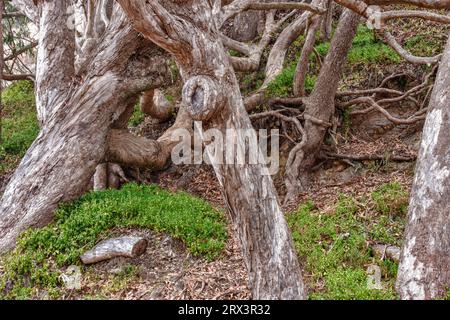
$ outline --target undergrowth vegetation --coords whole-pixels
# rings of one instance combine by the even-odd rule
[[[206,202],[182,192],[174,194],[152,185],[144,186],[129,184],[119,190],[111,190],[89,193],[74,203],[61,206],[55,214],[55,222],[42,229],[28,231],[19,239],[17,249],[3,258],[3,274],[0,279],[0,297],[9,298],[30,298],[39,287],[57,295],[60,289],[58,270],[65,266],[79,263],[79,255],[91,248],[101,239],[106,238],[114,227],[134,227],[151,228],[156,231],[165,232],[183,241],[192,254],[212,260],[219,256],[224,248],[227,236],[224,215]]]
[[[39,128],[35,110],[35,104],[34,91],[32,83],[28,81],[18,81],[5,89],[2,93],[2,102],[3,106],[2,117],[2,127],[0,143],[0,174],[13,169],[25,153],[38,134]]]
[[[311,290],[310,299],[396,299],[394,287],[398,264],[389,260],[380,260],[374,257],[371,251],[370,243],[379,243],[399,245],[399,241],[405,224],[404,216],[389,217],[389,213],[398,211],[399,206],[406,209],[407,203],[406,193],[398,183],[394,182],[380,187],[372,195],[371,199],[356,199],[350,196],[341,195],[332,212],[320,212],[312,202],[308,202],[301,205],[298,210],[288,215],[288,221],[293,233],[294,243],[304,267]],[[373,289],[368,286],[367,268],[371,265],[377,265],[381,270],[381,277],[383,289]],[[375,216],[362,214],[367,208],[376,212]],[[379,211],[380,204],[384,211]]]
[[[353,41],[353,45],[348,55],[348,64],[350,68],[358,66],[367,66],[371,64],[383,63],[384,64],[397,63],[401,62],[400,56],[390,47],[377,38],[372,30],[362,25],[358,27],[357,33]],[[268,97],[284,97],[292,95],[292,85],[295,74],[297,61],[299,59],[305,36],[302,36],[295,41],[291,50],[295,53],[287,63],[281,74],[279,75],[270,83],[266,92]],[[318,67],[316,52],[320,57],[324,58],[327,54],[330,48],[330,42],[326,42],[318,43],[319,35],[318,33],[315,49],[316,53],[311,54],[310,59],[310,71],[307,75],[305,83],[305,91],[308,95],[313,89],[317,79],[316,70]]]

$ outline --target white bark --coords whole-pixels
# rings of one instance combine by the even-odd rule
[[[449,39],[440,66],[430,103],[429,110],[424,128],[422,140],[410,202],[405,240],[400,263],[397,282],[397,287],[402,299],[433,299],[444,295],[450,286],[450,145],[448,141],[450,129],[450,37]]]
[[[186,84],[183,90],[183,101],[194,120],[205,120],[204,125],[216,128],[225,133],[226,129],[234,130],[242,142],[244,130],[254,132],[249,118],[245,109],[237,80],[222,43],[218,29],[219,21],[213,19],[212,8],[207,0],[194,0],[187,3],[179,1],[168,1],[118,0],[134,24],[136,30],[174,55]],[[235,157],[234,164],[218,164],[214,167],[225,197],[227,205],[240,239],[254,299],[304,299],[306,295],[300,269],[286,222],[278,201],[276,191],[267,168],[263,165],[239,165]]]
[[[0,206],[0,254],[14,247],[16,239],[25,229],[44,226],[52,220],[54,211],[60,202],[69,202],[78,198],[85,192],[98,164],[103,162],[106,156],[109,132],[129,105],[129,99],[143,90],[163,85],[169,78],[165,62],[166,56],[148,41],[142,39],[134,30],[121,12],[116,12],[104,40],[90,60],[85,73],[79,75],[78,84],[70,87],[63,86],[53,88],[59,91],[57,100],[59,104],[45,106],[52,110],[51,117],[47,118],[39,135],[26,154],[5,190]]]

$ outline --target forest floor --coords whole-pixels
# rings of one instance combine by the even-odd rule
[[[414,162],[395,163],[387,159],[380,161],[350,161],[332,160],[324,162],[313,175],[311,188],[284,207],[312,299],[396,299],[394,285],[397,263],[384,258],[376,257],[371,248],[372,244],[401,245],[409,192],[412,182]],[[226,223],[228,237],[219,257],[212,261],[192,254],[184,242],[168,233],[154,231],[146,228],[114,227],[106,236],[138,235],[145,237],[149,244],[146,253],[135,259],[117,258],[88,267],[82,267],[82,290],[69,290],[57,283],[58,291],[55,295],[44,285],[38,290],[13,292],[8,298],[109,299],[250,299],[250,292],[247,286],[247,274],[231,223]],[[202,199],[224,212],[224,205],[219,186],[211,167],[205,165],[173,167],[159,174],[140,172],[142,182],[157,184],[174,194],[183,191]],[[419,132],[411,133],[405,141],[399,138],[405,131],[395,129],[376,139],[365,140],[356,132],[339,147],[340,152],[347,154],[386,154],[412,155],[417,152],[412,141],[420,141]],[[367,268],[373,265],[380,266],[383,290],[367,289]],[[275,179],[278,189],[283,193],[281,172]],[[57,270],[62,274],[68,270],[66,265]],[[140,126],[145,129],[149,123]]]
[[[150,185],[149,189],[129,186],[122,190],[88,195],[78,202],[59,211],[57,221],[44,230],[28,232],[20,242],[16,251],[0,259],[0,299],[248,299],[247,274],[233,228],[226,215],[220,189],[210,166],[175,166],[161,173],[154,173],[144,170],[126,169],[127,175],[140,183]],[[397,262],[376,255],[372,249],[373,244],[401,246],[410,190],[414,173],[415,162],[392,162],[388,155],[416,156],[418,152],[422,122],[412,126],[395,126],[377,113],[349,120],[347,112],[338,110],[341,127],[333,139],[327,139],[325,147],[338,154],[382,156],[378,161],[361,161],[332,159],[324,160],[311,175],[311,188],[284,207],[311,299],[397,299],[394,286],[397,269]],[[415,85],[428,69],[410,66],[400,61],[395,53],[375,39],[373,33],[364,26],[358,30],[340,90],[374,88],[387,76],[396,72],[405,73],[393,86],[402,90]],[[4,103],[2,141],[0,148],[0,195],[15,168],[38,132],[34,111],[33,91],[29,83],[19,82],[2,93]],[[102,239],[117,235],[138,235],[146,238],[149,244],[146,253],[135,259],[117,258],[90,266],[82,266],[77,255]],[[404,35],[404,45],[416,55],[431,55],[440,51],[448,30],[430,28],[426,25],[409,25],[405,22],[403,28],[411,31]],[[269,94],[275,96],[289,96],[296,59],[304,38],[300,38],[289,52],[285,70],[269,88]],[[135,133],[155,139],[168,124],[155,131],[155,124],[137,111],[129,122]],[[65,289],[60,277],[74,264],[82,269],[81,290]],[[242,93],[252,92],[261,82],[261,72],[241,75]],[[368,270],[375,266],[380,270],[381,287],[373,290],[368,284]],[[411,112],[411,106],[404,104],[390,110],[395,115],[404,116]],[[284,194],[282,169],[273,179],[281,197]],[[282,165],[292,145],[285,138],[281,141]],[[307,86],[314,84],[316,65],[313,58]],[[324,57],[330,43],[319,43],[315,50]],[[199,246],[205,234],[212,235],[215,241],[205,246]],[[76,241],[66,241],[72,231],[81,233]],[[156,184],[164,189],[154,189],[150,184]],[[138,190],[137,195],[130,195],[130,190]],[[436,34],[442,34],[442,40],[436,40]],[[264,123],[255,123],[255,127],[264,127]],[[70,230],[79,226],[87,230]],[[151,220],[160,213],[160,220]]]

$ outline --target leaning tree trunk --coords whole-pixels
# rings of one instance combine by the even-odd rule
[[[304,114],[305,120],[305,124],[304,128],[305,134],[302,145],[291,153],[288,162],[286,170],[286,179],[287,193],[286,200],[296,197],[298,193],[306,188],[308,184],[309,172],[314,165],[323,143],[324,138],[335,110],[335,98],[338,87],[352,42],[356,33],[360,18],[358,14],[346,8],[341,18],[332,41],[330,48],[320,72],[314,89],[310,96],[304,99],[306,105]]]
[[[259,11],[249,10],[250,11],[243,12],[237,15],[234,19],[233,24],[229,33],[230,37],[238,41],[245,42],[253,41],[263,31],[264,27],[264,22],[265,14],[263,11]]]
[[[121,11],[117,10],[115,16],[102,40],[101,44],[85,69],[87,73],[77,75],[69,85],[63,82],[60,88],[51,80],[51,102],[58,101],[56,105],[40,105],[44,109],[43,126],[38,137],[27,152],[7,187],[0,203],[0,254],[14,247],[16,238],[27,228],[44,226],[52,220],[54,211],[59,203],[71,201],[78,198],[86,189],[97,165],[110,156],[110,136],[114,131],[114,124],[126,110],[129,100],[144,90],[163,85],[169,79],[165,61],[167,56],[148,41],[142,39],[133,29]],[[48,18],[48,23],[59,29],[58,17]],[[162,154],[160,146],[155,143],[154,154],[168,155],[167,151]],[[67,36],[57,32],[51,33],[54,37]],[[58,16],[58,11],[46,13]],[[43,30],[52,30],[48,25]],[[48,39],[49,43],[58,43]],[[55,74],[46,74],[49,78]],[[67,66],[61,65],[61,70]]]
[[[450,37],[449,39],[440,66],[431,100],[423,134],[412,192],[408,215],[408,221],[398,274],[397,289],[402,299],[433,299],[445,295],[450,286],[450,145],[448,141],[450,129]]]
[[[183,102],[194,120],[204,121],[204,126],[218,128],[224,135],[227,129],[234,130],[241,147],[245,140],[244,134],[246,130],[252,135],[256,135],[244,106],[236,77],[223,47],[209,1],[204,0],[180,1],[167,1],[119,0],[138,31],[174,55],[180,68],[185,84],[183,91]],[[300,269],[286,222],[278,201],[276,191],[266,166],[261,164],[239,164],[233,154],[234,164],[221,164],[217,162],[214,166],[217,177],[222,187],[227,205],[240,239],[254,299],[304,299],[306,295]]]

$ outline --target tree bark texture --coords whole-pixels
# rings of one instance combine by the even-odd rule
[[[217,128],[223,133],[228,129],[235,130],[239,139],[244,142],[241,130],[249,130],[254,133],[250,120],[244,106],[238,83],[221,41],[216,21],[213,18],[211,5],[207,0],[177,1],[143,1],[119,0],[138,31],[174,55],[185,83],[183,91],[183,103],[194,120],[202,120],[207,126]],[[306,295],[300,269],[285,218],[278,202],[276,191],[267,168],[263,165],[216,164],[215,171],[220,183],[243,250],[245,263],[249,272],[249,279],[254,299],[304,299]]]
[[[58,91],[58,104],[45,106],[51,111],[51,116],[47,118],[38,136],[26,154],[5,190],[0,206],[0,252],[4,252],[14,247],[16,238],[27,228],[44,226],[52,220],[54,211],[59,203],[73,201],[83,194],[95,171],[97,164],[102,163],[107,155],[109,134],[111,129],[125,111],[131,99],[144,90],[163,85],[169,79],[165,61],[167,56],[148,41],[143,39],[135,32],[119,7],[101,43],[86,69],[86,73],[77,75],[69,87],[52,88]],[[50,32],[49,35],[66,37],[66,35]],[[48,17],[48,22],[58,21],[58,17],[52,19]],[[57,16],[61,14],[55,10],[52,14]],[[48,39],[49,44],[57,41]]]
[[[306,105],[304,114],[305,120],[304,128],[306,141],[296,152],[291,154],[288,160],[286,171],[287,200],[295,198],[299,192],[307,188],[309,172],[314,165],[320,150],[331,119],[335,111],[335,98],[338,87],[352,42],[356,33],[360,18],[358,14],[346,8],[343,14],[338,25],[329,50],[322,67],[313,91],[310,96],[304,99]]]
[[[419,154],[408,213],[408,220],[397,280],[397,289],[402,299],[433,299],[444,296],[450,287],[450,147],[448,140],[450,129],[450,38],[449,38],[439,70],[430,102],[429,109],[423,132],[422,142]]]

